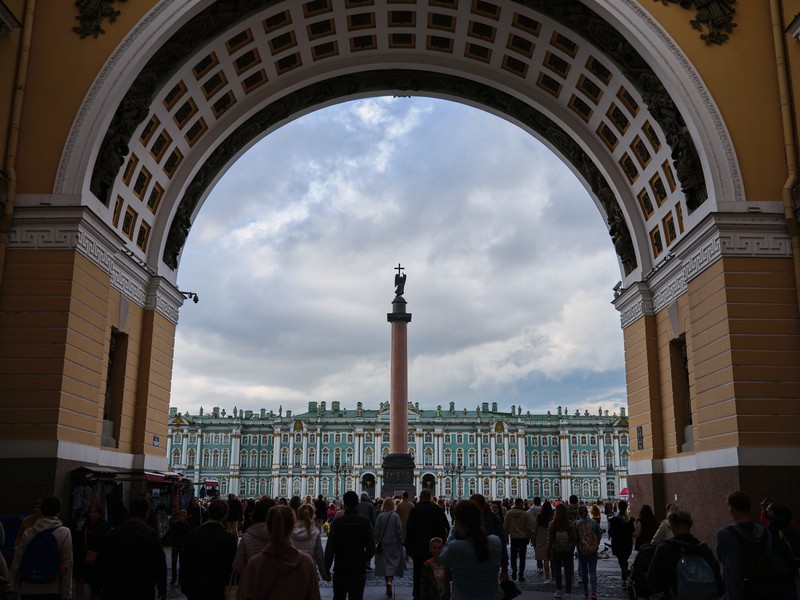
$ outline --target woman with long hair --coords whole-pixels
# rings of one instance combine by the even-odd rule
[[[660,521],[656,518],[652,509],[649,505],[645,504],[640,508],[639,516],[636,520],[634,526],[634,548],[638,551],[643,544],[650,544],[659,527]]]
[[[542,505],[541,509],[535,520],[534,527],[534,537],[535,559],[542,562],[544,571],[545,583],[550,583],[551,579],[551,568],[550,557],[548,547],[548,536],[549,526],[552,519],[553,511],[552,505],[549,501],[545,501]]]
[[[376,544],[380,544],[381,552],[376,551],[375,560],[375,575],[385,577],[387,597],[392,597],[392,585],[394,576],[403,576],[405,565],[405,556],[403,544],[402,525],[400,517],[395,511],[395,502],[390,496],[383,500],[382,510],[377,517],[374,534]]]
[[[288,598],[303,600],[320,600],[319,585],[314,562],[311,557],[295,548],[291,542],[291,535],[294,528],[295,518],[294,510],[286,506],[276,506],[270,509],[267,518],[267,527],[270,533],[271,541],[262,552],[248,561],[240,580],[236,600],[281,600]]]
[[[577,543],[577,536],[574,524],[570,519],[566,504],[560,503],[556,508],[553,519],[549,527],[548,536],[548,547],[555,577],[556,587],[555,597],[569,599],[571,591],[572,577],[574,566],[573,558],[575,547]],[[561,572],[563,566],[565,581],[565,592],[562,597],[562,581]]]
[[[450,530],[447,542],[440,556],[440,561],[443,566],[451,569],[453,580],[452,600],[494,600],[502,597],[499,582],[501,551],[502,542],[497,535],[487,535],[483,526],[481,510],[477,504],[469,499],[458,502],[453,510],[454,525]]]
[[[234,573],[240,576],[250,558],[260,553],[270,541],[270,534],[266,522],[267,515],[269,511],[275,504],[275,500],[269,497],[263,497],[255,503],[255,505],[252,516],[253,524],[247,528],[241,538],[232,566]]]
[[[324,556],[321,540],[321,532],[314,522],[315,514],[315,510],[313,506],[308,504],[303,504],[298,509],[298,517],[291,535],[292,544],[299,550],[309,555],[315,562],[321,578],[326,581],[330,581],[331,577],[326,566]]]

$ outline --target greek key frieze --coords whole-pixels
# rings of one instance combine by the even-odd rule
[[[765,233],[727,232],[721,235],[721,242],[724,255],[729,256],[761,256],[765,255],[778,256],[791,256],[791,241],[786,233]]]

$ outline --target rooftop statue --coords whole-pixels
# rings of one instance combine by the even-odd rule
[[[395,286],[396,296],[403,296],[404,292],[404,288],[406,280],[406,274],[400,272],[405,269],[399,265],[401,264],[398,262],[398,266],[394,268],[399,272],[395,276]]]

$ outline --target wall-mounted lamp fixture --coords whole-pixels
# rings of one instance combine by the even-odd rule
[[[192,300],[195,304],[199,302],[199,297],[197,293],[193,292],[189,292],[181,291],[179,289],[179,293],[180,293],[187,299]]]
[[[800,13],[793,18],[793,19],[787,28],[785,32],[790,35],[795,39],[800,39]]]

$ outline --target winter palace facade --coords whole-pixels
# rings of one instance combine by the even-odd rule
[[[630,444],[627,418],[623,407],[619,414],[579,412],[569,414],[560,407],[553,413],[535,415],[513,406],[510,412],[498,412],[496,403],[458,411],[452,401],[448,409],[425,410],[408,403],[408,447],[416,462],[415,481],[418,492],[425,488],[442,497],[462,497],[477,492],[491,498],[521,497],[565,498],[574,493],[583,499],[614,498],[626,493]],[[216,493],[252,497],[264,494],[281,497],[321,494],[332,499],[351,489],[372,495],[382,487],[382,457],[389,452],[389,403],[382,403],[379,409],[347,409],[334,400],[329,410],[324,402],[310,402],[306,413],[293,415],[291,411],[224,411],[214,407],[210,413],[180,414],[177,408],[170,409],[167,443],[169,469],[195,481],[197,494]]]

